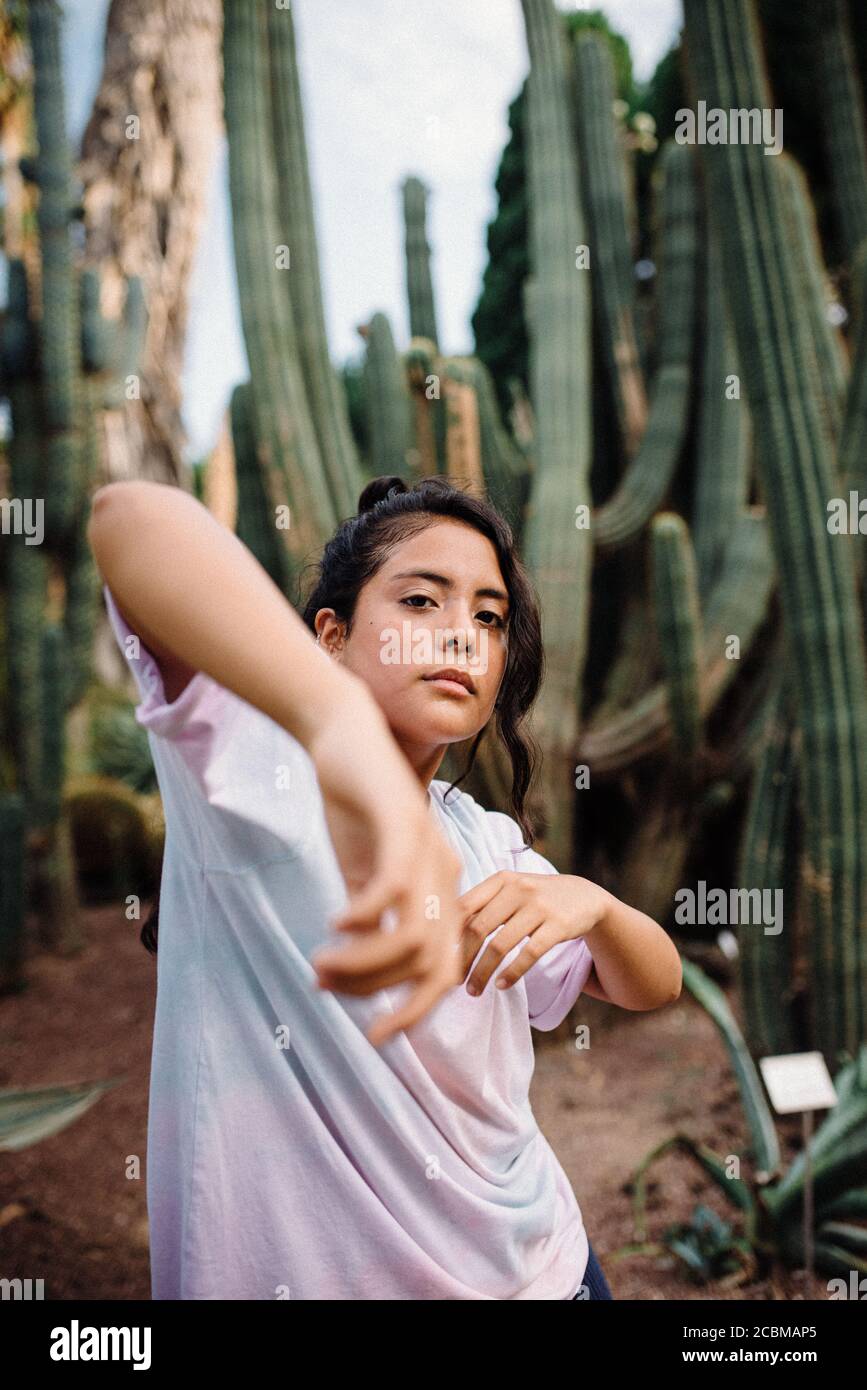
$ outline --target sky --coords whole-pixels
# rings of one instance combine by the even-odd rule
[[[409,340],[404,280],[400,183],[411,172],[429,185],[428,233],[442,347],[449,353],[472,352],[471,315],[477,301],[486,260],[485,230],[496,209],[493,180],[508,133],[507,110],[527,74],[528,62],[519,0],[440,0],[423,6],[412,0],[293,0],[300,71],[330,353],[336,363],[361,354],[358,327],[379,310],[388,314],[400,349]],[[190,313],[182,389],[188,458],[197,459],[213,447],[232,387],[249,376],[240,323],[232,253],[225,139],[218,148],[190,290]],[[70,138],[78,144],[99,82],[107,0],[62,0],[65,15],[64,48]],[[599,8],[630,43],[636,77],[645,80],[676,37],[681,21],[681,0],[557,0],[560,10]]]

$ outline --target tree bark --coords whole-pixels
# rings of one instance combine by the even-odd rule
[[[191,471],[184,461],[180,387],[188,307],[188,283],[203,216],[215,150],[222,128],[221,0],[112,0],[107,18],[102,78],[82,143],[80,174],[84,189],[86,262],[99,266],[102,274],[102,309],[107,318],[120,317],[127,274],[142,277],[150,316],[139,376],[139,396],[105,417],[105,479],[144,478],[176,483],[191,491]]]

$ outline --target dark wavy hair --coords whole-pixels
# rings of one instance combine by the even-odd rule
[[[359,594],[397,545],[444,517],[466,523],[488,538],[494,548],[509,597],[507,662],[494,710],[496,728],[510,758],[512,773],[511,808],[527,844],[532,845],[536,831],[526,809],[526,799],[539,757],[537,745],[524,724],[542,682],[544,659],[538,601],[517,552],[511,527],[490,502],[465,491],[441,476],[427,477],[410,486],[397,475],[385,475],[368,482],[359,498],[357,515],[342,522],[324,548],[310,593],[301,611],[302,620],[313,633],[318,610],[331,607],[350,634]],[[159,891],[151,913],[142,929],[141,940],[148,950],[156,953]],[[448,786],[445,797],[469,775],[488,725],[473,738],[464,772]]]

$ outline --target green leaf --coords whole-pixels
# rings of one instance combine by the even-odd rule
[[[120,1077],[101,1082],[46,1086],[27,1090],[12,1090],[0,1091],[0,1150],[20,1150],[56,1133],[68,1126],[94,1104],[105,1091],[118,1084],[126,1078]]]

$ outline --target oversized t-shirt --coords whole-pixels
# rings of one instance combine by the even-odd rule
[[[555,946],[508,990],[494,988],[499,968],[478,998],[468,995],[464,982],[449,990],[420,1021],[376,1048],[363,1034],[374,1018],[401,1005],[413,990],[408,982],[362,998],[319,989],[311,956],[342,938],[329,924],[348,902],[313,764],[303,745],[267,715],[199,671],[169,704],[158,662],[129,628],[104,585],[110,622],[140,692],[135,718],[147,731],[165,811],[166,837],[161,886],[146,1177],[153,1299],[445,1300],[570,1299],[581,1286],[589,1251],[581,1212],[566,1175],[535,1119],[527,1097],[535,1060],[530,1028],[551,1029],[565,1017],[589,977],[593,960],[582,938]],[[504,813],[486,811],[468,794],[434,778],[429,789],[431,813],[462,860],[461,894],[501,869],[555,874],[553,865],[524,844],[518,824]]]

